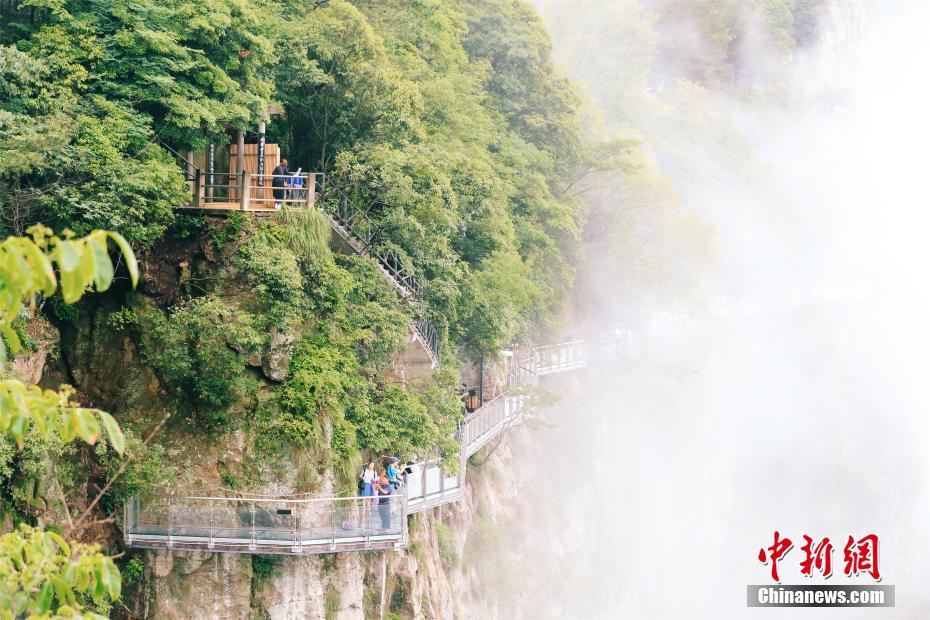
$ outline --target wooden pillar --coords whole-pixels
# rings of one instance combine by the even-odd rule
[[[240,209],[244,211],[249,210],[250,198],[251,172],[243,170],[239,176],[240,181],[239,185],[240,193]]]
[[[245,168],[244,155],[244,132],[240,129],[236,131],[237,147],[236,174],[241,175]]]
[[[192,206],[195,208],[201,208],[203,200],[203,180],[201,174],[201,170],[197,169],[194,169],[193,174],[192,187],[193,185],[193,199]]]
[[[236,137],[237,151],[236,158],[235,181],[237,185],[238,198],[241,202],[246,199],[242,190],[243,188],[243,175],[245,171],[244,150],[245,145],[244,138],[244,132],[240,129],[236,129]]]

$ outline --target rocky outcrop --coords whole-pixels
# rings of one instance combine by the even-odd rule
[[[167,620],[188,620],[196,618],[251,618],[251,584],[253,576],[250,556],[233,554],[189,552],[183,553],[172,553],[159,551],[150,553],[146,565],[146,575],[149,595],[139,599],[134,610],[139,617],[156,618]]]
[[[171,619],[323,618],[330,619],[500,617],[494,600],[484,595],[489,581],[506,582],[498,567],[489,572],[481,560],[488,545],[500,544],[496,531],[503,523],[518,522],[521,511],[519,484],[513,476],[512,447],[522,442],[525,428],[511,432],[487,463],[469,468],[467,498],[460,502],[411,517],[409,547],[391,552],[348,553],[309,557],[253,556],[247,554],[129,550],[130,557],[142,559],[142,575],[126,576],[123,603],[113,611],[117,617]],[[168,396],[128,333],[108,318],[122,305],[121,300],[103,296],[81,306],[80,315],[60,324],[61,336],[53,333],[48,346],[40,344],[35,353],[21,358],[20,367],[25,376],[42,378],[51,388],[64,381],[76,385],[83,402],[110,410],[122,424],[147,429],[164,416]],[[162,435],[167,456],[177,464],[176,489],[190,490],[237,486],[271,495],[299,490],[327,496],[337,493],[332,472],[319,454],[280,454],[269,460],[254,459],[256,429],[247,424],[220,434],[200,436],[195,420],[174,416],[170,432]],[[188,259],[196,276],[199,263],[207,261],[194,243],[185,243],[165,261],[149,260],[147,267],[154,276],[144,303],[169,303],[183,293],[187,266],[176,267]],[[246,359],[255,388],[265,399],[274,387],[263,379],[284,380],[295,343],[294,335],[270,329],[267,350]],[[429,364],[401,355],[392,372],[412,384]],[[244,401],[231,408],[231,415],[244,417],[253,413]],[[500,381],[488,376],[485,383],[488,398],[495,393]],[[322,428],[328,445],[333,431],[326,422]],[[409,343],[408,351],[422,355],[422,347]],[[50,355],[52,346],[60,348],[60,355]]]
[[[285,379],[292,354],[296,338],[293,334],[279,331],[276,327],[272,326],[270,330],[268,347],[262,356],[261,363],[262,371],[268,379],[279,382]]]
[[[36,317],[29,322],[26,330],[30,341],[30,346],[16,354],[10,367],[12,376],[27,384],[37,384],[41,380],[49,356],[55,352],[57,348],[59,337],[58,331],[46,320],[40,317]]]
[[[279,571],[255,595],[254,606],[272,618],[330,618],[342,620],[360,619],[364,617],[365,578],[369,559],[359,554],[335,554],[331,556],[284,558]]]

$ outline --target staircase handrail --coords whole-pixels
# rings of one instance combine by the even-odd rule
[[[186,157],[164,142],[158,139],[158,144],[172,155],[175,159],[185,176],[185,181],[192,181],[196,179],[200,172],[200,168],[187,159]]]

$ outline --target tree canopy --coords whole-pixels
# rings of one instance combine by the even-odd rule
[[[476,352],[496,349],[560,314],[572,279],[581,210],[564,189],[585,148],[577,115],[579,95],[553,67],[548,34],[531,7],[520,2],[445,0],[328,2],[270,1],[258,6],[237,0],[142,2],[138,0],[32,0],[4,6],[0,27],[0,162],[0,204],[8,231],[21,232],[35,221],[83,234],[100,227],[120,231],[133,245],[150,246],[175,220],[174,208],[186,200],[185,185],[171,157],[155,143],[164,140],[181,150],[199,148],[212,141],[224,142],[232,129],[253,129],[259,121],[270,121],[268,135],[301,167],[327,172],[384,230],[379,242],[399,253],[424,282],[422,315],[430,316],[450,343]],[[492,298],[502,312],[487,315],[485,302]],[[503,263],[516,268],[505,278],[495,276]]]

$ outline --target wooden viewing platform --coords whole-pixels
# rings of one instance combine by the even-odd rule
[[[320,173],[295,173],[287,175],[255,174],[248,171],[243,171],[237,175],[230,173],[206,175],[198,168],[194,168],[188,178],[191,195],[191,200],[179,208],[226,214],[231,211],[246,211],[259,214],[273,214],[282,207],[299,208],[314,208],[316,203],[317,189],[324,175]],[[274,196],[275,192],[281,193],[279,197]]]

